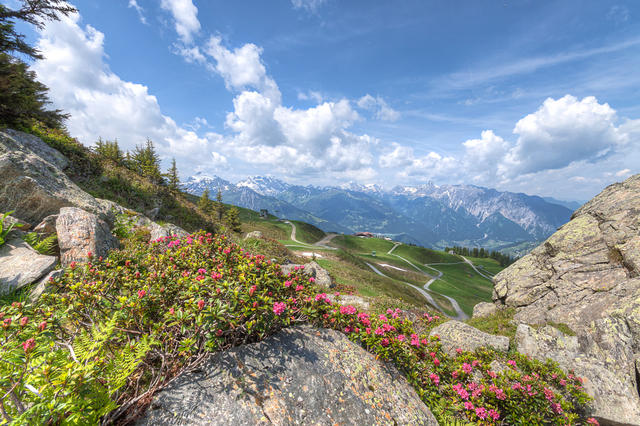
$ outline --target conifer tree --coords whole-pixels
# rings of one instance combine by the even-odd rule
[[[218,216],[218,220],[221,221],[225,212],[223,211],[225,210],[224,205],[222,201],[222,192],[220,188],[219,187],[216,197],[216,208]]]
[[[208,214],[212,213],[211,212],[211,202],[209,198],[209,190],[205,189],[200,198],[198,203],[198,207],[204,212]]]
[[[160,170],[160,161],[153,142],[148,138],[145,145],[135,147],[132,159],[135,170],[142,175],[149,178],[154,182],[158,184],[164,184],[164,179]]]
[[[180,185],[178,173],[175,158],[172,158],[171,166],[167,174],[167,178],[168,184],[169,189],[174,192],[178,192]]]
[[[241,224],[239,216],[239,210],[234,206],[233,206],[227,210],[225,214],[225,221],[229,227],[231,229],[235,232],[241,232]]]

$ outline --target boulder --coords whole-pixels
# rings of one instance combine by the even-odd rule
[[[189,235],[189,233],[180,227],[176,225],[169,223],[161,225],[151,221],[150,228],[150,240],[152,241],[161,238],[175,236],[181,238],[185,237]]]
[[[58,215],[49,215],[42,220],[33,230],[35,232],[46,235],[56,234],[56,222]]]
[[[516,334],[517,351],[543,361],[549,358],[555,361],[565,370],[573,370],[577,376],[583,378],[585,390],[593,397],[593,416],[603,424],[640,424],[640,407],[638,396],[634,354],[627,342],[631,340],[631,336],[623,321],[616,319],[601,319],[593,324],[589,334],[578,336],[569,336],[549,325],[537,330],[524,324],[518,326]]]
[[[259,343],[245,345],[212,355],[197,371],[188,373],[180,377],[157,395],[138,425],[235,425],[358,424],[437,425],[437,421],[402,375],[391,364],[384,364],[340,333],[332,330],[298,327],[283,330]]]
[[[31,226],[30,224],[24,221],[10,215],[7,215],[2,222],[3,224],[3,228],[6,229],[13,225],[12,230],[19,231],[26,231],[30,230]],[[7,212],[0,211],[0,220],[2,217],[2,215]]]
[[[254,231],[247,233],[247,234],[244,239],[251,239],[251,238],[255,239],[259,239],[263,238],[263,233],[260,231]]]
[[[454,320],[450,320],[432,329],[430,336],[439,335],[442,346],[442,349],[450,355],[455,356],[457,347],[465,351],[473,351],[481,347],[490,347],[496,350],[506,352],[509,348],[509,339],[504,336],[498,336],[489,334],[481,331],[465,323]]]
[[[9,294],[18,289],[24,286],[35,282],[53,269],[57,263],[57,258],[52,256],[41,255],[30,247],[30,246],[20,238],[12,237],[0,247],[0,296]]]
[[[518,308],[514,319],[527,323],[545,323],[550,322],[565,323],[575,330],[586,327],[593,321],[606,317],[619,307],[623,299],[630,299],[640,287],[640,188],[640,175],[634,175],[622,183],[611,185],[573,214],[572,219],[540,246],[495,276],[493,298],[494,302]]]
[[[315,284],[320,287],[329,288],[333,287],[332,279],[327,271],[314,261],[308,263],[303,265],[297,264],[286,264],[281,266],[281,270],[284,275],[291,273],[296,267],[304,266],[304,272],[311,277],[315,278]]]
[[[87,255],[90,251],[95,257],[101,256],[106,257],[109,251],[119,247],[118,241],[111,233],[107,223],[93,214],[78,208],[72,207],[65,207],[60,210],[60,213],[56,221],[56,229],[58,237],[58,245],[60,249],[62,265],[66,267],[72,262],[85,262],[87,259]]]
[[[490,316],[496,312],[498,308],[495,304],[486,302],[480,302],[474,306],[472,316],[473,318]]]
[[[0,186],[0,205],[6,211],[15,210],[14,216],[29,223],[39,223],[47,216],[58,213],[61,207],[76,206],[88,211],[101,215],[105,213],[102,206],[93,197],[82,190],[67,177],[62,170],[68,163],[64,156],[36,137],[21,132],[9,130],[0,130],[0,175],[2,179]]]
[[[32,289],[29,295],[29,299],[31,303],[37,302],[42,295],[46,291],[48,286],[50,282],[60,276],[64,273],[64,269],[58,269],[49,273],[43,278],[39,281],[37,285]]]
[[[338,303],[342,305],[352,305],[364,311],[368,311],[370,308],[370,303],[362,297],[354,295],[345,295],[341,294],[337,296],[333,294],[327,295],[328,299],[335,303]]]

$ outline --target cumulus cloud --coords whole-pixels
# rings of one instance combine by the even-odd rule
[[[191,0],[162,0],[160,4],[161,8],[169,12],[175,20],[175,29],[181,41],[186,44],[190,44],[193,40],[193,36],[199,32],[201,28],[201,25],[197,17],[198,10]]]
[[[400,117],[400,113],[392,108],[380,97],[374,97],[369,94],[367,94],[361,98],[357,101],[357,105],[361,108],[373,112],[376,118],[380,120],[387,121],[397,121]]]
[[[50,22],[40,34],[37,48],[45,54],[45,58],[36,62],[34,68],[40,80],[50,88],[50,96],[56,107],[70,113],[71,117],[67,123],[70,133],[89,146],[99,137],[118,140],[124,149],[132,149],[137,144],[142,144],[148,136],[155,142],[160,154],[167,158],[175,155],[179,163],[198,163],[199,153],[207,150],[208,141],[179,126],[169,117],[163,115],[156,97],[150,94],[146,86],[123,80],[113,73],[104,62],[104,35],[89,25],[83,27],[79,25],[80,15],[74,15],[57,22]]]
[[[148,23],[145,16],[144,15],[144,9],[140,6],[139,5],[136,0],[129,0],[128,7],[131,8],[135,9],[141,22],[146,25],[148,25]]]
[[[575,161],[595,161],[609,154],[614,150],[628,141],[628,134],[619,131],[615,124],[617,120],[616,112],[607,104],[601,104],[592,96],[579,100],[573,96],[567,95],[557,100],[548,98],[536,112],[521,119],[514,128],[514,134],[518,135],[517,142],[504,159],[502,167],[505,174],[511,176],[517,174],[530,173],[550,169],[557,169],[565,167]]]
[[[379,157],[379,165],[384,168],[394,168],[398,169],[397,176],[403,178],[421,178],[425,179],[444,178],[448,178],[455,173],[458,163],[454,157],[450,156],[443,156],[433,151],[423,156],[415,156],[413,148],[395,143],[391,144],[394,149]]]

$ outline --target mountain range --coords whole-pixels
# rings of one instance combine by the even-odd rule
[[[255,210],[266,209],[278,217],[308,222],[326,231],[345,233],[364,231],[388,235],[399,241],[437,248],[454,245],[476,246],[492,249],[510,249],[515,255],[549,236],[560,226],[568,221],[573,211],[578,205],[521,193],[504,192],[472,185],[437,185],[430,183],[418,186],[399,186],[386,190],[377,185],[346,184],[339,187],[326,187],[293,185],[272,177],[252,176],[235,184],[218,177],[198,174],[183,182],[184,191],[200,196],[205,189],[209,189],[212,199],[220,189],[224,202]]]

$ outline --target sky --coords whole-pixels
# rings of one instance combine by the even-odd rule
[[[254,175],[270,175],[294,184],[335,185],[348,182],[377,183],[388,188],[399,185],[462,183],[571,200],[588,200],[608,185],[640,172],[640,11],[639,1],[535,0],[347,0],[113,0],[109,1],[75,0],[79,14],[48,24],[42,31],[19,26],[46,57],[32,64],[40,80],[48,86],[53,105],[72,114],[66,125],[72,135],[89,146],[99,137],[116,140],[127,150],[152,139],[166,168],[175,157],[182,179],[199,172],[235,181]]]

